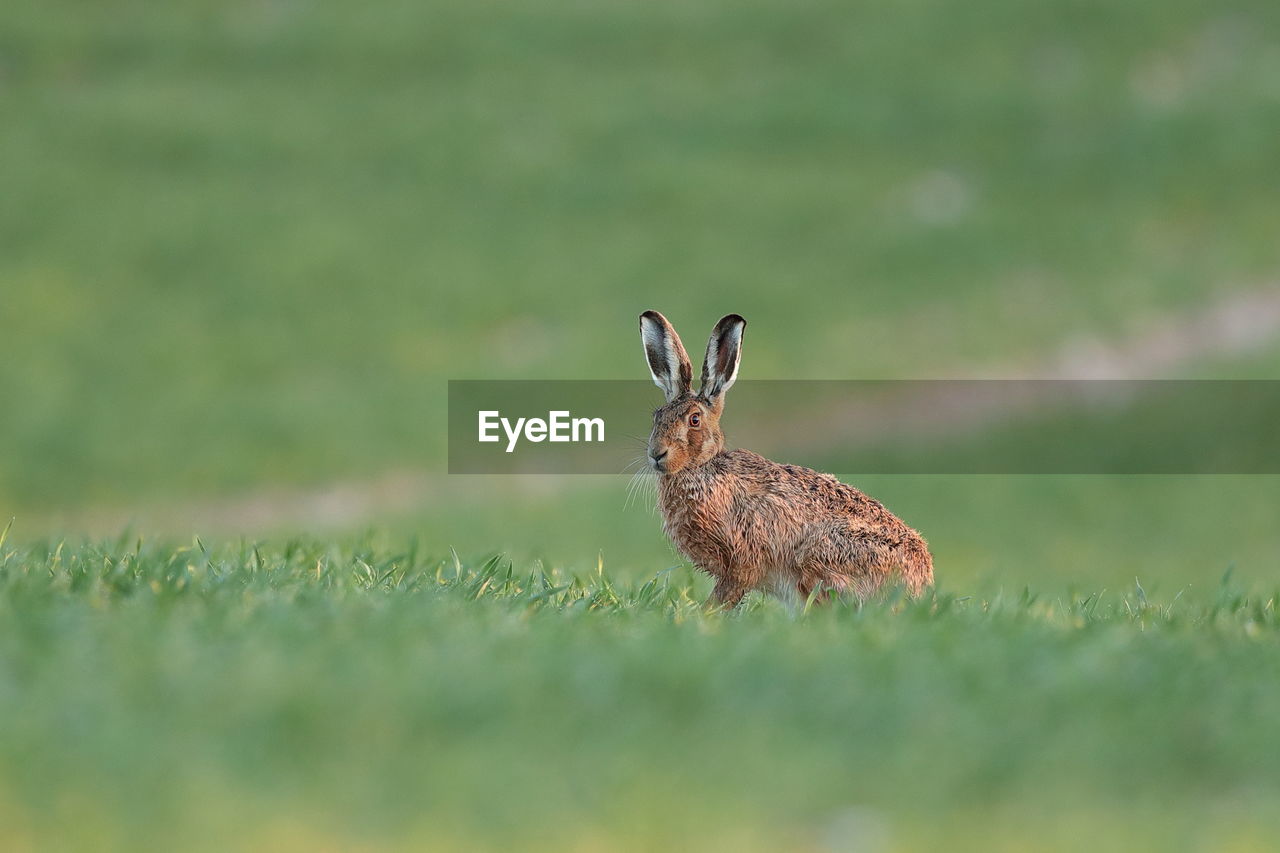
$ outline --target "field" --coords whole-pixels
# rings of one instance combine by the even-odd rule
[[[730,617],[699,612],[709,584],[670,550],[650,504],[628,499],[626,476],[446,476],[447,379],[644,379],[636,314],[661,309],[696,353],[719,315],[745,315],[744,380],[1088,376],[1271,379],[1280,372],[1280,56],[1275,2],[927,0],[874,8],[816,0],[682,0],[522,3],[10,0],[0,12],[0,527],[14,519],[0,547],[0,849],[939,849],[1251,850],[1275,848],[1280,660],[1275,602],[1280,586],[1280,476],[867,475],[838,444],[816,448],[834,471],[880,499],[929,538],[939,574],[936,595],[794,612],[758,597]],[[1010,425],[996,437],[1074,430],[1066,418]],[[1162,453],[1138,431],[1118,454]],[[910,452],[882,435],[886,455]]]
[[[1269,849],[1277,831],[1274,710],[1280,688],[1275,598],[1243,596],[1226,577],[1210,595],[1154,600],[1141,589],[1056,599],[1013,590],[819,609],[799,616],[761,598],[733,618],[703,616],[681,569],[622,584],[601,570],[580,576],[495,559],[479,565],[366,543],[349,550],[309,542],[209,550],[200,542],[174,550],[131,544],[6,551],[0,562],[0,638],[7,653],[0,674],[0,760],[9,768],[0,808],[4,849],[403,849],[464,848],[591,849],[1000,850]]]

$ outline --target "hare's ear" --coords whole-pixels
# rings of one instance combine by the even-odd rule
[[[667,403],[690,391],[692,377],[692,365],[676,331],[663,315],[655,311],[647,311],[640,315],[641,334],[647,361],[654,383],[663,390]]]
[[[722,318],[716,325],[710,337],[702,371],[699,395],[713,404],[734,384],[737,376],[746,321],[740,315],[730,314]]]

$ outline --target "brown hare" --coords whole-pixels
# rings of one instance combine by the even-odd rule
[[[932,559],[924,539],[877,501],[832,476],[799,466],[778,464],[746,449],[727,450],[720,425],[725,393],[736,381],[746,320],[734,313],[721,318],[710,335],[698,393],[691,392],[692,365],[674,327],[657,311],[647,311],[640,316],[641,335],[651,375],[667,399],[655,412],[647,459],[658,475],[658,500],[667,536],[688,559],[717,580],[707,606],[733,609],[748,591],[760,589],[790,600],[850,592],[863,599],[896,575],[915,596],[933,582]]]

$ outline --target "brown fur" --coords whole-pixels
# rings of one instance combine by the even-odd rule
[[[665,378],[674,386],[675,396],[656,411],[649,446],[650,461],[659,474],[658,502],[667,535],[686,557],[717,580],[709,606],[735,607],[747,592],[759,588],[783,597],[850,592],[864,599],[891,578],[900,579],[914,596],[933,583],[932,559],[924,539],[876,500],[827,474],[796,466],[779,464],[747,450],[726,451],[720,423],[724,397],[723,390],[710,400],[693,394],[679,377],[692,375],[683,365],[672,364],[668,377],[655,370],[655,382]],[[704,365],[703,385],[720,370],[718,386],[728,387],[734,381],[744,320],[731,314],[718,324],[707,349],[719,365]],[[652,335],[675,334],[669,323],[656,312],[646,312]],[[725,324],[732,318],[738,323],[736,345]],[[676,337],[675,346],[666,350],[687,359]],[[701,423],[694,427],[690,417],[696,414]]]

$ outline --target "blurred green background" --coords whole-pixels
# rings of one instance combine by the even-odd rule
[[[0,581],[0,845],[132,849],[129,826],[263,849],[321,849],[389,822],[445,848],[490,841],[559,849],[670,845],[883,850],[877,807],[896,817],[893,838],[922,850],[962,836],[973,849],[1079,848],[1081,824],[1093,849],[1268,847],[1256,821],[1278,786],[1259,754],[1271,734],[1275,618],[1217,590],[1224,571],[1244,590],[1276,589],[1280,477],[844,476],[885,502],[930,539],[943,593],[976,597],[963,620],[875,614],[795,622],[766,603],[741,622],[624,612],[579,621],[458,597],[364,596],[384,568],[465,573],[500,551],[523,573],[538,566],[638,584],[678,562],[644,500],[627,502],[626,477],[449,477],[444,473],[447,378],[644,378],[635,315],[661,309],[699,355],[713,321],[731,310],[749,318],[742,376],[810,379],[1023,376],[1278,377],[1280,355],[1280,6],[1271,0],[1086,0],[862,3],[760,0],[335,3],[299,0],[8,0],[0,6],[0,524],[15,516]],[[1169,632],[1147,634],[1146,598],[1172,600],[1211,616],[1168,616]],[[148,551],[131,543],[193,539],[236,545]],[[1135,590],[1098,623],[1096,590]],[[539,769],[567,760],[574,771],[550,786]],[[111,547],[57,546],[84,537],[119,537]],[[1227,627],[1214,627],[1219,600],[1235,601]],[[299,533],[327,544],[285,545]]]
[[[468,552],[499,550],[591,562],[600,550],[629,571],[672,559],[652,519],[622,513],[623,483],[572,478],[537,485],[443,477],[445,379],[643,377],[634,315],[653,306],[670,316],[697,352],[716,317],[736,310],[753,323],[742,369],[753,378],[809,378],[1079,375],[1111,352],[1113,374],[1170,376],[1274,376],[1280,353],[1275,287],[1280,261],[1280,47],[1275,3],[914,2],[885,7],[814,2],[480,3],[137,2],[13,2],[0,11],[0,401],[0,509],[28,539],[67,529],[112,533],[129,523],[144,534],[331,532],[389,525]],[[1264,512],[1280,493],[1273,479],[862,479],[845,472],[927,533],[946,577],[1215,578],[1231,562],[1252,578],[1272,569],[1276,535]],[[1195,322],[1207,316],[1218,337],[1203,341]]]

